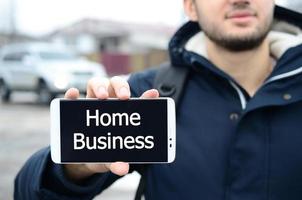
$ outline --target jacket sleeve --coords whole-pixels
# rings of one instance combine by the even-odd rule
[[[54,200],[58,199],[62,200],[73,199],[91,199],[112,184],[112,183],[120,177],[111,173],[97,174],[87,179],[80,185],[74,183],[70,181],[65,177],[62,165],[56,164],[51,161],[49,147],[48,147],[41,150],[35,154],[27,161],[18,174],[15,180],[14,197],[15,200],[23,199],[24,200],[50,199]],[[154,75],[155,70],[148,70],[144,72],[132,75],[129,81],[132,96],[138,97],[146,90],[152,88]],[[130,165],[130,172],[135,170],[140,172],[142,165]]]
[[[128,82],[130,86],[131,93],[131,97],[139,97],[147,90],[154,88],[153,86],[154,84],[154,79],[156,75],[157,69],[155,68],[151,68],[140,72],[139,72],[132,74],[128,80]]]
[[[84,181],[81,185],[76,184],[68,180],[65,176],[63,170],[63,166],[58,164],[53,163],[50,158],[50,152],[49,147],[41,150],[35,154],[27,161],[18,174],[15,180],[14,197],[15,200],[19,200],[20,199],[25,200],[50,199],[54,200],[58,199],[62,200],[73,199],[91,199],[105,189],[115,181],[119,178],[119,177],[109,172],[102,174],[97,174]]]

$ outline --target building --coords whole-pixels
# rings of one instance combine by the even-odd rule
[[[170,39],[177,27],[171,27],[155,24],[157,25],[133,24],[106,20],[88,19],[84,19],[57,30],[48,35],[45,39],[58,43],[63,43],[77,50],[81,54],[89,57],[92,59],[103,63],[107,69],[108,73],[112,75],[119,74],[123,74],[135,71],[158,64],[168,59],[168,55],[166,50]]]

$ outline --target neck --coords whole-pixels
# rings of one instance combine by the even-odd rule
[[[269,75],[273,68],[273,61],[270,56],[270,52],[268,40],[266,38],[264,41],[258,48],[249,51],[237,52],[232,52],[225,49],[215,44],[207,38],[206,40],[207,52],[209,60],[215,64],[219,68],[223,71],[230,75],[235,80],[247,91],[250,96],[253,96]]]

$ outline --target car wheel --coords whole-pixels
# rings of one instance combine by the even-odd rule
[[[55,99],[55,96],[50,90],[47,85],[43,82],[39,83],[38,89],[37,94],[38,92],[38,102],[42,104],[49,104],[54,97]]]
[[[9,102],[11,94],[11,92],[7,86],[4,82],[5,81],[0,81],[0,97],[3,103],[4,102]]]

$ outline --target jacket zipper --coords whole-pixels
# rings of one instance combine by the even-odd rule
[[[266,81],[262,86],[262,87],[272,82],[284,79],[285,78],[291,77],[299,74],[302,73],[302,67],[301,67],[297,69],[292,71],[275,76]],[[229,81],[231,85],[236,91],[240,99],[242,110],[244,110],[246,109],[247,101],[242,91],[241,90],[234,82],[230,81]]]
[[[236,91],[240,99],[242,110],[245,110],[247,103],[246,99],[242,91],[241,90],[234,82],[230,81],[229,81],[231,85]]]

